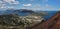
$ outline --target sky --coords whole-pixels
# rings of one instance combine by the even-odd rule
[[[33,11],[39,10],[44,11],[42,10],[47,11],[59,11],[60,9],[60,0],[0,0],[0,10],[4,10],[13,9],[24,9],[35,10]]]

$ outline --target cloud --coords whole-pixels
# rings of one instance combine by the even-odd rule
[[[6,9],[6,7],[5,6],[1,6],[0,8],[2,9]]]
[[[13,0],[2,0],[5,2],[11,4],[19,4],[19,1]]]
[[[0,8],[3,8],[1,9],[6,8],[5,4],[0,3]]]
[[[31,4],[23,4],[23,6],[27,6],[28,7],[33,5]]]
[[[19,3],[19,1],[13,0],[0,0],[0,9],[4,9],[13,8],[13,6],[11,7],[12,6],[8,6],[10,5],[18,5]],[[8,4],[10,4],[8,5],[7,4]]]
[[[15,8],[12,6],[6,6],[2,4],[2,6],[0,3],[0,9],[5,9],[3,10],[8,9]]]

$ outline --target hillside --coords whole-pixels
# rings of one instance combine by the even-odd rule
[[[21,29],[21,28],[31,27],[41,22],[42,20],[44,20],[44,18],[42,18],[41,16],[36,16],[36,15],[20,16],[16,14],[4,14],[4,15],[0,15],[0,28],[7,28],[7,29],[9,28],[10,29],[11,28],[12,29],[12,28],[18,28]],[[22,27],[20,28],[20,27]]]

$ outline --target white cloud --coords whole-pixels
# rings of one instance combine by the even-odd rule
[[[31,4],[23,4],[23,6],[27,6],[28,7],[33,5]]]
[[[13,8],[13,7],[14,6],[10,7],[12,6],[9,6],[10,5],[15,5],[19,4],[19,1],[13,0],[0,0],[0,9],[4,9]],[[8,4],[10,4],[8,5],[7,4]]]
[[[11,4],[19,4],[19,1],[13,0],[2,0],[5,2]]]
[[[1,6],[0,8],[3,9],[7,8],[5,6]]]
[[[0,8],[6,8],[5,4],[0,3]]]

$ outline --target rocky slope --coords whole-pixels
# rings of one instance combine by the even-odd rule
[[[2,27],[3,28],[4,27],[4,28],[18,28],[21,29],[22,28],[30,27],[41,22],[43,19],[41,16],[36,16],[36,15],[20,16],[16,14],[9,14],[9,15],[7,14],[6,15],[0,15],[0,25],[2,26],[0,28]],[[20,28],[20,27],[22,27]]]
[[[9,25],[19,25],[17,24],[21,21],[19,21],[20,19],[18,15],[12,14],[8,14],[10,15],[0,15],[0,24]]]

